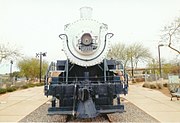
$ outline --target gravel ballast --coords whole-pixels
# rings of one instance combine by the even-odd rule
[[[129,103],[126,99],[124,102],[125,108],[125,112],[123,113],[118,113],[108,114],[110,121],[117,122],[160,122],[154,118],[140,109],[136,106],[130,102]],[[46,103],[42,105],[38,108],[22,119],[18,122],[65,122],[67,117],[64,115],[47,115],[48,112],[47,111],[50,104],[48,101],[47,103]],[[71,120],[68,122],[108,122],[106,118],[99,116],[95,118],[89,119],[79,119]]]

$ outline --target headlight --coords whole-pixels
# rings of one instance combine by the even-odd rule
[[[92,44],[93,39],[92,38],[90,34],[88,33],[84,33],[81,38],[81,42],[82,44],[87,46],[88,45]]]

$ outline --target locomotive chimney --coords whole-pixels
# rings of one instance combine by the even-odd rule
[[[94,10],[90,7],[83,7],[81,8],[80,9],[80,18],[83,19],[91,19],[92,15],[92,10]]]

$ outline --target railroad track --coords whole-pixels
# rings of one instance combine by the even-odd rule
[[[50,104],[48,103],[46,103],[41,106],[19,121],[20,122],[154,122],[158,122],[158,121],[140,109],[131,103],[125,100],[124,102],[125,104],[126,112],[122,113],[117,113],[107,114],[101,114],[96,117],[97,118],[80,119],[65,115],[47,115],[47,110]]]
[[[66,118],[64,122],[113,122],[111,118],[110,120],[110,117],[106,114],[101,114],[97,116],[98,117],[92,118],[82,119],[73,117],[73,116],[68,115],[67,117],[66,115]]]

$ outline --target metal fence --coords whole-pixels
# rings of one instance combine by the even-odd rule
[[[171,92],[176,92],[178,87],[179,89],[180,87],[180,76],[178,75],[169,75],[168,78],[168,87]]]
[[[145,77],[145,81],[148,82],[157,81],[161,79],[160,76],[161,75],[155,74],[145,74],[144,77]],[[169,79],[169,75],[170,76],[175,74],[162,74],[162,79]],[[180,75],[176,74],[177,77],[178,75],[180,79]]]
[[[5,88],[13,86],[19,86],[17,87],[25,85],[29,83],[25,78],[18,78],[16,81],[15,78],[11,78],[7,76],[0,76],[0,88]]]

